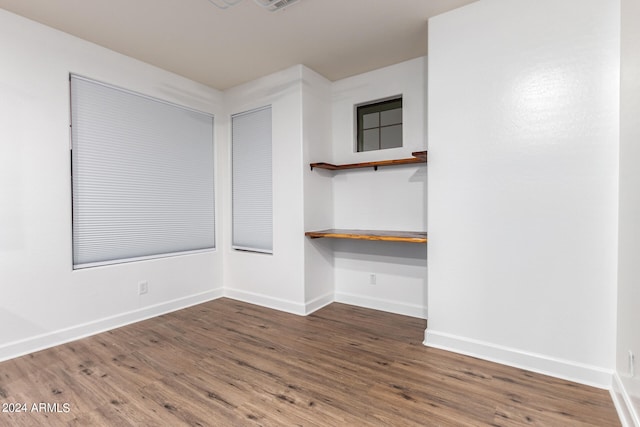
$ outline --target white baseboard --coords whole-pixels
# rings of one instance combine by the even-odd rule
[[[638,414],[629,394],[623,382],[617,372],[613,376],[613,383],[610,393],[623,427],[640,427],[640,414]]]
[[[334,296],[333,292],[332,292],[322,296],[314,299],[305,303],[305,314],[308,315],[334,302]]]
[[[226,288],[224,290],[224,296],[236,300],[298,315],[305,316],[310,314],[334,302],[334,296],[333,292],[327,294],[302,304],[288,300],[281,299],[261,294]]]
[[[223,292],[224,296],[233,299],[240,301],[294,314],[302,316],[306,315],[306,308],[305,304],[298,303],[293,301],[276,298],[261,294],[234,289],[225,288]]]
[[[216,299],[222,296],[222,288],[165,302],[147,307],[74,326],[12,342],[0,346],[0,361],[3,361],[73,341],[130,324],[188,307]]]
[[[612,386],[613,371],[572,361],[560,359],[515,349],[467,338],[426,329],[424,344],[427,346],[455,352],[490,361],[531,371],[595,387],[610,390]]]
[[[400,302],[391,301],[384,299],[379,299],[367,296],[353,294],[340,292],[335,292],[335,301],[347,304],[389,312],[423,319],[427,319],[427,309],[423,305],[411,304]]]

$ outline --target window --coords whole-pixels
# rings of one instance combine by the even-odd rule
[[[273,253],[272,222],[272,111],[271,106],[238,114],[232,116],[232,247],[235,249],[266,253]]]
[[[360,152],[385,149],[391,148],[402,147],[402,97],[395,98],[362,105],[356,107],[357,125],[357,151]]]
[[[73,261],[74,269],[207,250],[215,248],[213,122],[212,116],[80,77],[71,75],[71,98]]]

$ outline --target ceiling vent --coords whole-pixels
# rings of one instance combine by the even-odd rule
[[[299,2],[301,0],[254,0],[255,3],[261,7],[273,12],[285,9],[295,3]],[[237,4],[243,0],[207,0],[213,5],[220,9],[227,9]]]
[[[301,0],[256,0],[256,2],[270,11],[274,12],[275,11],[282,10],[287,7],[291,6],[291,5],[300,1]]]

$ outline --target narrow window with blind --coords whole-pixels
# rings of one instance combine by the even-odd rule
[[[233,115],[232,120],[232,244],[233,249],[272,254],[273,250],[272,215],[272,113],[271,106]]]
[[[73,261],[74,269],[205,251],[215,249],[213,122],[210,115],[71,74],[71,101]]]

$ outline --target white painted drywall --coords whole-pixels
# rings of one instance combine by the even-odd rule
[[[302,92],[303,148],[304,210],[304,231],[319,230],[331,228],[333,223],[333,199],[331,179],[310,169],[309,164],[320,159],[331,158],[332,145],[331,140],[332,130],[331,107],[331,82],[308,68],[302,67]],[[305,282],[305,311],[308,313],[334,300],[334,273],[333,250],[325,239],[313,240],[305,237],[304,246],[305,262],[304,266]]]
[[[302,66],[298,65],[223,92],[227,113],[227,125],[230,115],[270,105],[272,109],[272,133],[273,209],[273,254],[264,254],[230,249],[230,243],[223,248],[225,255],[225,295],[238,299],[298,314],[305,314],[304,283],[304,242],[303,157],[302,134],[303,129],[302,112]],[[230,150],[227,143],[225,158],[227,162],[224,184],[225,191],[224,204],[225,217],[231,218],[231,190]],[[225,227],[225,242],[231,242],[230,227]],[[230,136],[226,139],[230,144]]]
[[[619,248],[617,348],[616,369],[621,403],[627,408],[629,421],[633,419],[636,426],[640,426],[640,262],[640,183],[640,170],[637,161],[640,157],[640,51],[640,0],[623,0],[621,4],[622,30],[621,35],[621,104],[620,127],[620,165]],[[629,365],[629,350],[635,355],[635,361],[633,372]]]
[[[309,163],[323,161],[343,163],[373,159],[410,157],[411,151],[424,150],[425,58],[420,58],[333,84],[304,66],[297,66],[225,91],[225,102],[228,115],[268,105],[273,107],[274,179],[274,254],[268,255],[225,249],[225,295],[302,315],[332,301],[335,296],[340,301],[422,317],[426,315],[426,249],[424,245],[378,243],[371,245],[359,241],[352,249],[348,243],[305,239],[304,231],[334,227],[425,230],[426,166],[410,166],[335,175],[322,170],[310,170]],[[348,124],[349,133],[338,138],[353,144],[353,107],[355,103],[386,97],[394,94],[404,94],[406,116],[405,123],[407,146],[382,153],[361,153],[368,159],[335,156],[336,128]],[[363,279],[369,284],[369,271],[380,275],[375,288],[362,287]],[[225,215],[231,216],[229,193],[226,194]],[[364,218],[358,209],[367,209]],[[224,187],[230,190],[231,182],[227,181]],[[385,203],[380,207],[381,196]]]
[[[318,158],[314,160],[341,164],[411,157],[412,152],[426,150],[426,58],[422,57],[334,82],[332,90],[333,155],[330,159]],[[424,244],[348,241],[334,241],[335,290],[338,301],[419,317],[426,318],[427,250]],[[426,231],[426,189],[427,165],[407,165],[377,169],[359,169],[336,172],[314,171],[333,181],[333,224],[335,228]],[[355,151],[355,105],[389,97],[403,95],[403,147],[377,151],[359,153]],[[376,275],[376,285],[370,284],[372,274]]]
[[[228,115],[268,105],[272,105],[273,129],[274,250],[272,255],[252,253],[225,248],[225,295],[238,299],[302,315],[310,313],[334,300],[333,253],[329,246],[312,244],[304,235],[305,231],[332,226],[332,182],[310,171],[309,164],[315,158],[325,158],[331,154],[331,82],[309,68],[299,65],[226,91],[224,95]],[[226,196],[226,216],[231,217],[231,200]],[[230,194],[231,182],[227,178],[225,185]]]
[[[4,11],[0,10],[0,158],[0,359],[4,359],[216,297],[222,294],[222,259],[220,251],[72,271],[70,154],[69,149],[69,72],[75,73],[192,108],[215,114],[221,111],[222,94],[212,89]],[[149,294],[138,296],[138,281],[148,281]],[[222,244],[218,220],[218,244]]]
[[[519,0],[483,0],[429,20],[429,185],[428,192],[429,240],[429,322],[424,343],[608,388],[615,360],[617,249],[619,74],[620,4],[606,0],[523,1]]]

